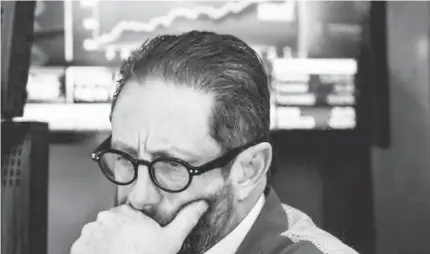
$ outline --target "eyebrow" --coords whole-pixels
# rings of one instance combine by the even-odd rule
[[[114,149],[123,151],[132,156],[136,158],[137,158],[138,154],[137,150],[136,148],[126,144],[120,141],[113,141],[112,139],[111,146]]]
[[[193,165],[200,162],[201,160],[197,158],[197,155],[187,151],[181,150],[173,146],[173,150],[179,151],[176,153],[172,152],[167,150],[168,149],[161,149],[149,152],[147,152],[155,158],[164,157],[177,158],[185,161],[192,165]],[[123,151],[135,158],[138,158],[138,152],[136,148],[124,143],[120,141],[112,141],[112,148],[115,149]]]
[[[173,147],[173,150],[177,151],[177,153],[169,151],[166,149],[161,149],[153,151],[152,151],[149,153],[155,157],[153,158],[166,157],[177,158],[185,161],[192,165],[197,163],[201,160],[198,158],[197,159],[197,155],[183,150],[181,150],[175,147]]]

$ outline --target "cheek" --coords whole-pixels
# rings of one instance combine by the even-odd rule
[[[201,200],[207,201],[212,208],[212,210],[220,210],[219,204],[217,204],[217,198],[222,190],[225,189],[226,183],[219,170],[214,170],[202,175],[194,177],[189,188],[182,192],[178,193],[172,193],[161,191],[162,198],[160,199],[160,203],[154,204],[149,209],[145,211],[147,215],[156,220],[160,225],[164,225],[170,222],[184,206],[194,201]],[[117,186],[117,201],[118,205],[126,203],[128,197],[133,190],[133,185],[129,186]],[[213,215],[209,217],[214,217]]]
[[[165,200],[169,207],[173,209],[177,209],[191,202],[198,200],[207,200],[212,199],[215,193],[217,193],[225,186],[225,182],[219,170],[214,170],[202,175],[193,177],[191,185],[184,191],[179,193],[165,193]]]
[[[191,192],[200,194],[202,198],[209,196],[212,194],[216,193],[218,191],[225,185],[225,181],[221,173],[220,169],[217,169],[210,171],[201,175],[193,177],[193,178],[192,182],[190,186],[187,190],[191,191]]]

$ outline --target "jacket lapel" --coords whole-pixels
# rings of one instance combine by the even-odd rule
[[[288,230],[288,219],[279,199],[274,191],[272,187],[267,187],[265,191],[266,200],[261,212],[260,213],[255,222],[237,250],[236,254],[264,253],[268,253],[273,245],[273,247],[279,246],[279,241],[282,241],[282,245],[284,248],[289,245],[294,243],[286,237],[281,236],[282,233]]]

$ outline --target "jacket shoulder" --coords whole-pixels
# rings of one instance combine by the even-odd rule
[[[299,210],[284,204],[282,206],[286,213],[288,218],[288,229],[280,235],[286,238],[294,243],[283,252],[273,253],[274,254],[302,254],[306,253],[313,254],[358,254],[357,252],[329,233],[317,227],[313,222],[309,216]]]

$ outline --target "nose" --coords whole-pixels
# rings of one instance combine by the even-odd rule
[[[138,171],[138,176],[128,196],[128,203],[134,208],[138,210],[146,210],[150,209],[160,203],[162,198],[160,190],[157,186],[155,186],[150,177],[148,167],[140,165]]]

